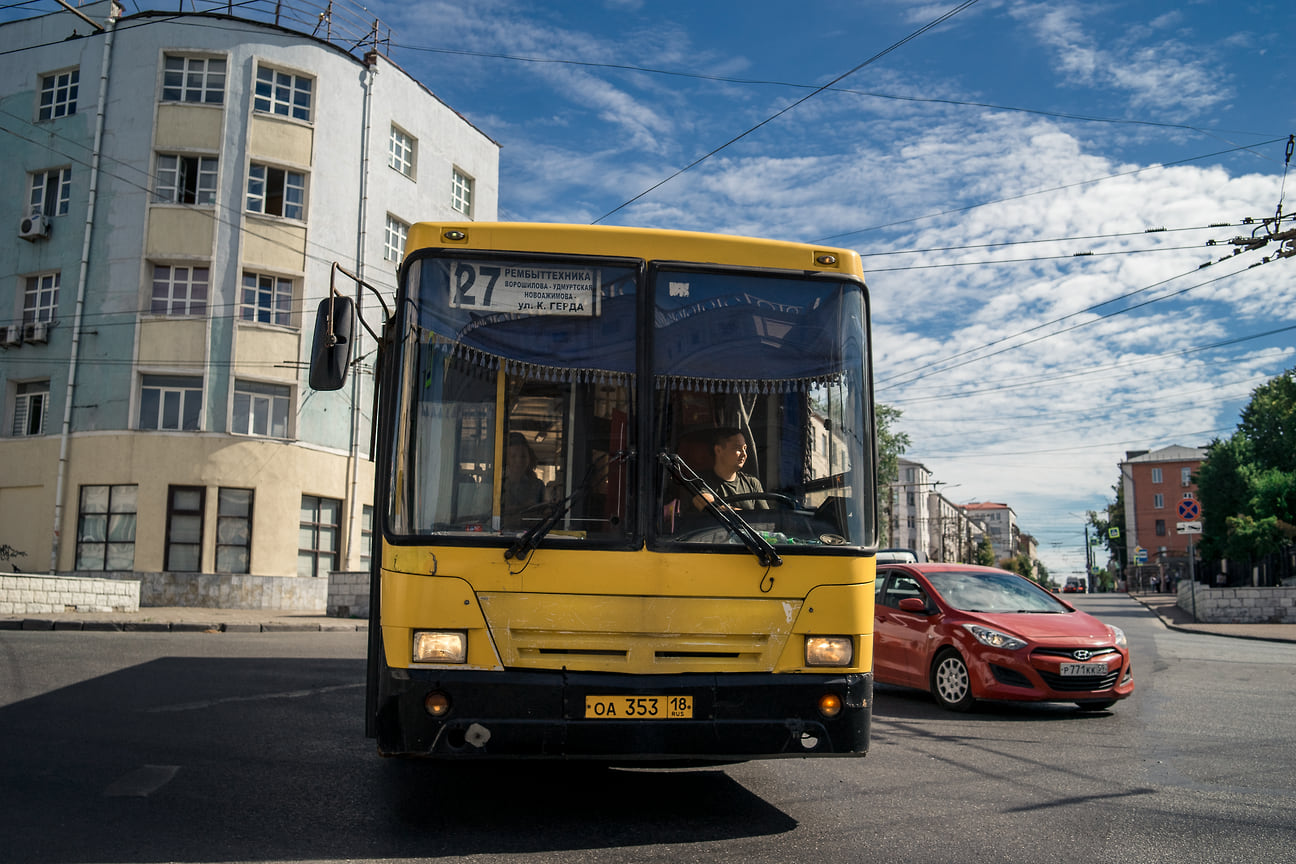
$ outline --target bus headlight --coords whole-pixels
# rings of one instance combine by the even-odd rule
[[[415,631],[413,637],[413,661],[425,663],[464,663],[466,659],[466,633],[459,631]]]
[[[850,666],[853,660],[853,641],[851,637],[843,636],[807,636],[805,643],[805,661],[807,666]]]

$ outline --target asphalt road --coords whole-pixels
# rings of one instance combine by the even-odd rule
[[[1077,598],[1080,606],[1127,630],[1135,656],[1136,694],[1107,713],[1081,714],[1068,706],[989,707],[967,716],[943,713],[923,693],[878,688],[872,749],[865,759],[764,761],[707,770],[583,770],[544,765],[458,770],[379,760],[361,729],[364,633],[135,633],[0,630],[0,862],[207,862],[459,860],[482,862],[1084,862],[1282,862],[1296,856],[1296,646],[1175,632],[1124,594]]]

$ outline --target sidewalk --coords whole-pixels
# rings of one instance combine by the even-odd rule
[[[1279,642],[1296,642],[1296,624],[1222,624],[1193,622],[1191,614],[1176,605],[1177,597],[1173,594],[1148,593],[1129,593],[1131,598],[1141,603],[1157,615],[1168,628],[1180,631]]]
[[[190,607],[145,607],[136,612],[77,612],[0,615],[0,630],[74,630],[97,631],[194,632],[212,633],[229,632],[261,632],[368,631],[368,619],[328,617],[323,611],[218,609]]]

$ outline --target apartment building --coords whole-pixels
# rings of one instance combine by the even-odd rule
[[[971,502],[961,507],[969,518],[982,524],[991,541],[996,561],[1012,558],[1020,553],[1018,538],[1019,530],[1015,513],[1008,504],[993,502]]]
[[[1179,532],[1179,525],[1201,520],[1186,518],[1199,508],[1195,476],[1206,456],[1205,448],[1172,445],[1151,451],[1129,451],[1120,466],[1125,512],[1125,565],[1157,567],[1159,578],[1188,578],[1188,544],[1197,539],[1197,534]]]
[[[8,135],[0,136],[0,224],[11,232],[0,240],[0,542],[27,553],[13,562],[26,571],[141,579],[143,605],[292,606],[301,580],[366,568],[374,467],[369,460],[372,342],[357,338],[352,382],[339,393],[312,393],[305,384],[316,307],[328,291],[334,261],[390,294],[408,225],[427,219],[496,219],[499,146],[386,56],[379,21],[354,32],[332,18],[341,4],[289,0],[250,6],[197,2],[123,15],[121,6],[107,1],[0,25],[0,112]]]

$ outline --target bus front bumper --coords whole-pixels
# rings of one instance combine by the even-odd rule
[[[641,676],[553,671],[467,671],[383,669],[375,728],[381,755],[459,759],[553,758],[604,760],[614,762],[719,762],[798,756],[861,756],[868,749],[873,682],[871,674],[701,674]],[[660,716],[669,704],[688,707],[683,717]],[[433,703],[448,706],[441,716],[432,716],[427,707],[429,694]],[[821,707],[834,701],[841,709],[829,717]],[[605,706],[613,706],[615,716],[607,716]],[[658,717],[642,716],[656,710]]]

